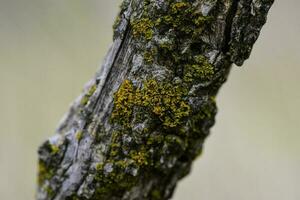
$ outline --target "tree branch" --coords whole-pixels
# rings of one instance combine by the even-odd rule
[[[192,162],[201,153],[204,140],[208,135],[217,111],[215,100],[218,90],[226,80],[232,64],[241,65],[249,56],[253,45],[258,37],[262,27],[266,21],[266,17],[273,0],[137,0],[124,0],[118,17],[114,26],[114,39],[101,68],[86,86],[82,94],[77,98],[60,124],[55,135],[42,144],[39,150],[39,170],[37,200],[76,200],[121,199],[125,200],[144,199],[169,199],[172,195],[177,182],[189,173]]]

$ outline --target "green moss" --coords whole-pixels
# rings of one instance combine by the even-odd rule
[[[101,163],[96,166],[97,173],[95,178],[99,182],[101,187],[96,188],[95,196],[96,197],[92,199],[105,199],[106,195],[108,195],[120,192],[120,194],[122,194],[121,190],[122,191],[128,190],[136,184],[137,178],[125,171],[131,164],[127,161],[129,160],[116,160],[110,159],[105,162],[106,163]]]
[[[189,118],[188,122],[190,129],[190,130],[192,133],[201,134],[199,135],[203,134],[203,129],[202,131],[203,126],[201,122],[205,120],[207,120],[206,121],[211,119],[215,116],[216,112],[216,106],[215,97],[210,97],[208,101],[203,105],[201,105],[200,109],[194,114]]]
[[[98,163],[95,167],[96,171],[96,177],[95,181],[101,185],[96,190],[95,197],[92,199],[105,199],[112,194],[122,194],[122,191],[127,191],[131,188],[136,185],[139,179],[140,172],[143,172],[145,177],[147,169],[151,166],[153,162],[149,149],[152,145],[140,145],[138,146],[132,145],[126,154],[123,153],[124,145],[126,146],[126,143],[122,142],[122,138],[125,133],[120,131],[113,131],[112,134],[110,149],[108,153],[107,159],[103,162]]]
[[[161,190],[155,189],[151,191],[151,199],[154,200],[158,200],[162,199],[162,195],[160,191]]]
[[[169,145],[173,145],[177,151],[181,151],[185,150],[187,145],[179,136],[173,135],[167,135],[165,138],[165,142],[169,144]]]
[[[137,150],[132,149],[126,156],[122,151],[124,147],[122,144],[122,134],[125,134],[120,131],[113,131],[112,135],[110,148],[106,160],[97,164],[95,168],[96,170],[96,180],[100,185],[96,192],[94,199],[104,199],[112,193],[122,193],[121,191],[129,190],[133,186],[136,184],[138,170],[142,168],[147,166],[149,162],[149,157],[146,150],[142,148]]]
[[[154,145],[161,144],[164,140],[164,136],[162,135],[152,135],[154,134],[150,135],[147,139],[147,145],[151,146]]]

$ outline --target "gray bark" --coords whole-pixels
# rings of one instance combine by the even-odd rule
[[[74,102],[68,112],[60,123],[55,135],[43,143],[39,149],[39,170],[37,200],[92,199],[121,199],[125,200],[142,199],[170,199],[177,182],[189,173],[192,162],[201,153],[204,140],[208,135],[217,111],[215,97],[220,87],[226,80],[232,64],[241,65],[249,57],[252,47],[259,35],[261,28],[265,24],[268,11],[274,0],[124,0],[119,16],[114,27],[114,40],[100,69],[85,87],[84,91]]]

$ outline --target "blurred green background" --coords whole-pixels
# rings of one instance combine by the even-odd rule
[[[250,58],[242,68],[234,67],[228,81],[222,89],[217,99],[219,108],[216,125],[206,143],[204,155],[195,162],[192,173],[180,183],[173,199],[178,200],[296,200],[300,199],[300,77],[300,25],[299,0],[277,1],[270,12],[267,24],[264,28]],[[36,175],[37,151],[38,145],[54,133],[56,126],[72,100],[80,93],[83,86],[94,74],[112,41],[112,26],[120,1],[87,0],[0,0],[0,146],[0,200],[34,200]]]

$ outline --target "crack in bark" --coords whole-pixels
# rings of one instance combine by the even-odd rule
[[[238,9],[238,5],[240,0],[232,0],[232,3],[229,10],[225,22],[226,20],[226,25],[224,33],[224,41],[222,49],[222,51],[225,55],[226,54],[228,53],[230,49],[230,45],[232,29],[233,20],[236,15]]]

